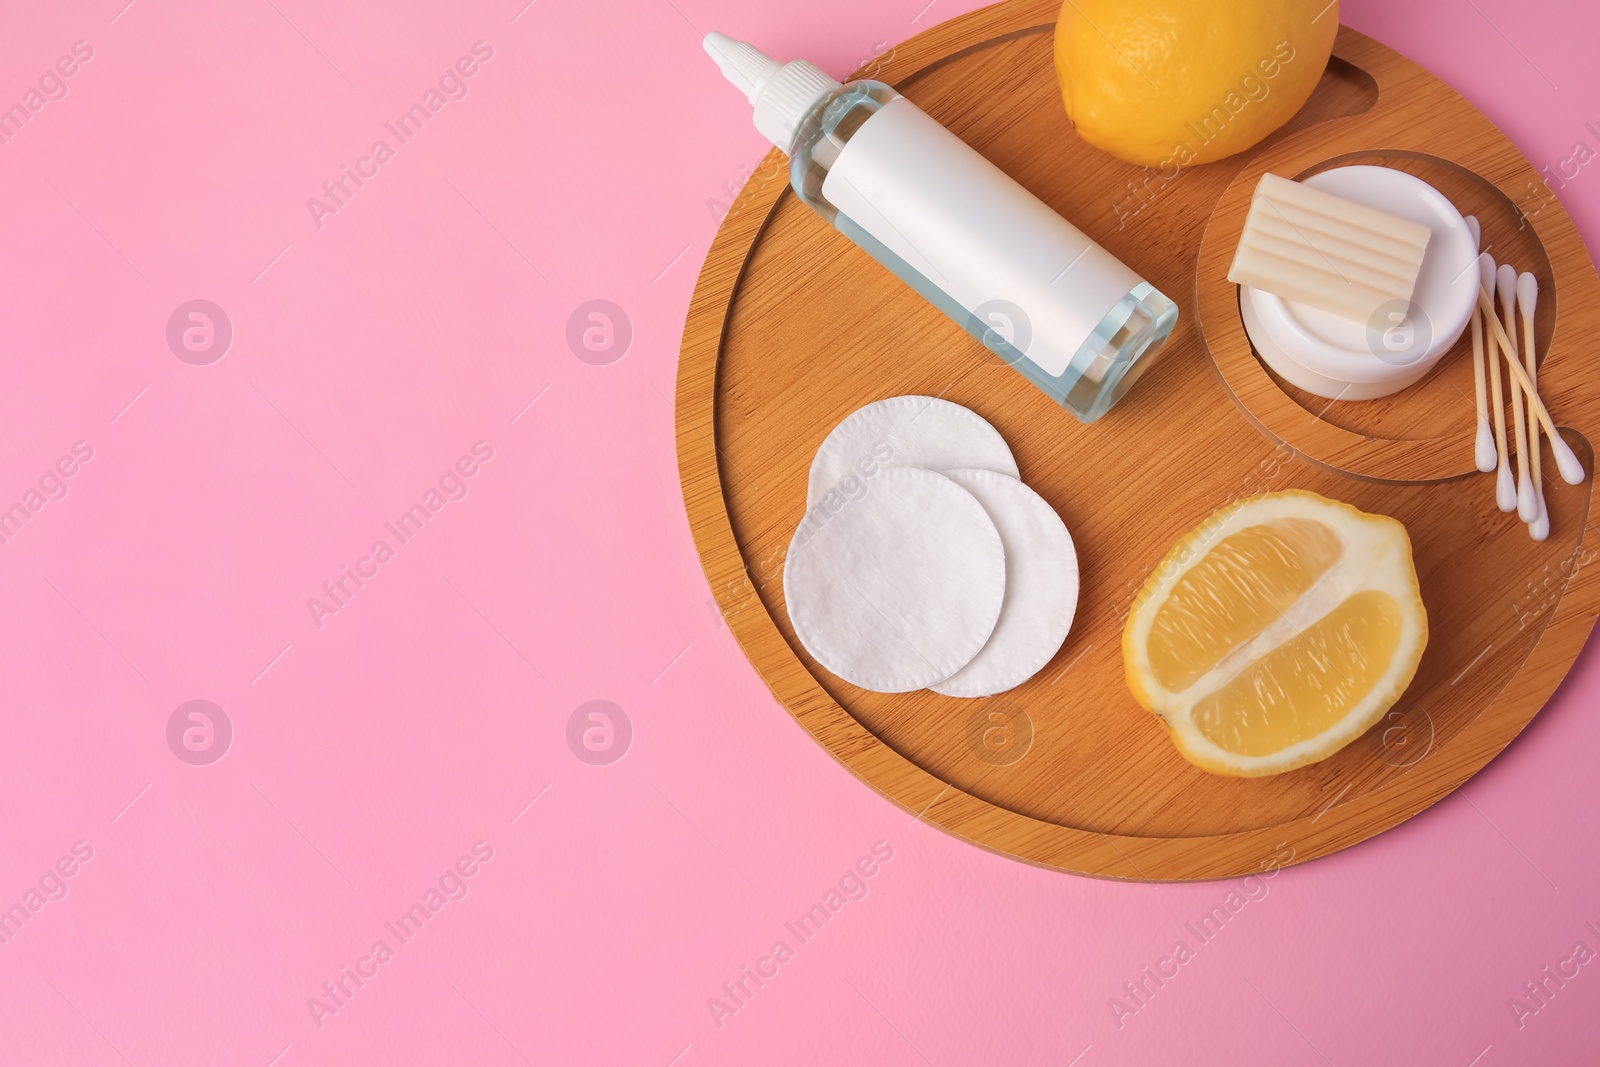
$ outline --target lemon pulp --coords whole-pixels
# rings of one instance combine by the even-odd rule
[[[1343,549],[1336,535],[1324,524],[1310,519],[1290,518],[1246,528],[1225,538],[1179,579],[1155,618],[1149,641],[1151,668],[1163,687],[1174,690],[1185,689],[1217,664],[1223,656],[1281,616],[1338,560]]]
[[[1301,634],[1280,645],[1196,705],[1191,716],[1201,733],[1225,750],[1249,756],[1263,756],[1316,737],[1339,723],[1374,685],[1388,667],[1399,642],[1401,623],[1399,607],[1390,595],[1370,589],[1352,596]]]

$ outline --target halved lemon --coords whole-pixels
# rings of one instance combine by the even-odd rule
[[[1290,490],[1257,496],[1222,508],[1178,542],[1156,568],[1134,601],[1122,636],[1127,682],[1138,702],[1162,718],[1182,756],[1217,775],[1248,777],[1276,774],[1327,758],[1366,731],[1398,700],[1415,674],[1427,641],[1427,622],[1404,525],[1306,491]]]

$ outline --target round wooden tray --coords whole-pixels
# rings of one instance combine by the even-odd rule
[[[1257,177],[1266,170],[1293,177],[1353,161],[1397,166],[1426,178],[1481,221],[1487,250],[1540,278],[1541,388],[1557,421],[1592,471],[1588,434],[1600,405],[1600,382],[1584,368],[1584,347],[1600,326],[1600,282],[1571,221],[1527,162],[1486,118],[1417,65],[1346,27],[1315,95],[1291,125],[1248,154],[1169,175],[1120,163],[1076,138],[1061,107],[1051,58],[1056,0],[1011,0],[935,27],[894,50],[867,73],[896,87],[1181,304],[1181,320],[1160,364],[1109,417],[1085,427],[803,206],[786,186],[786,159],[772,152],[728,212],[700,276],[684,331],[677,400],[680,473],[693,534],[717,601],[742,647],[782,705],[850,771],[919,818],[980,846],[1040,865],[1105,877],[1165,881],[1233,876],[1323,856],[1389,828],[1446,796],[1511,742],[1563,679],[1600,612],[1600,594],[1583,540],[1592,488],[1546,480],[1553,534],[1541,545],[1493,505],[1492,478],[1472,470],[1472,370],[1460,347],[1426,381],[1384,401],[1331,404],[1282,384],[1251,353],[1226,272]],[[780,580],[787,543],[803,514],[808,466],[820,441],[839,420],[870,400],[907,393],[940,395],[985,415],[1012,445],[1024,479],[1058,509],[1078,544],[1083,587],[1075,626],[1055,660],[1028,684],[986,701],[865,692],[823,671],[793,637]],[[1330,760],[1283,775],[1249,781],[1212,776],[1180,759],[1159,721],[1136,705],[1124,685],[1119,633],[1131,598],[1172,542],[1230,499],[1295,486],[1401,519],[1410,530],[1432,638],[1412,687],[1388,718]]]

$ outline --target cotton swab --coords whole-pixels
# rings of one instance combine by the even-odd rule
[[[1534,323],[1538,289],[1537,280],[1531,273],[1525,272],[1518,276],[1516,287],[1517,304],[1522,316],[1523,331],[1522,348],[1525,368],[1536,391],[1538,382],[1535,346]],[[1530,535],[1537,541],[1544,541],[1549,535],[1550,523],[1542,486],[1541,451],[1539,444],[1539,430],[1533,404],[1530,397],[1528,419],[1530,426],[1529,440],[1531,464],[1531,477],[1536,497],[1537,512],[1535,520],[1529,525]]]
[[[1475,441],[1475,461],[1479,471],[1486,472],[1496,469],[1498,458],[1494,435],[1491,429],[1486,390],[1484,331],[1480,312],[1474,307],[1471,321],[1476,399],[1477,431]]]
[[[1537,507],[1530,476],[1528,417],[1522,399],[1523,390],[1514,376],[1511,380],[1510,398],[1514,419],[1517,460],[1517,509],[1520,520],[1530,524],[1537,517]],[[1517,272],[1509,264],[1499,264],[1496,275],[1496,290],[1499,297],[1505,332],[1512,343],[1502,351],[1508,363],[1517,364],[1519,360],[1516,319],[1516,286]]]
[[[1569,484],[1580,484],[1585,476],[1581,462],[1557,432],[1547,408],[1538,396],[1521,365],[1513,361],[1506,360],[1507,369],[1529,395],[1537,408],[1536,413],[1548,439],[1562,479]],[[1495,313],[1487,291],[1480,286],[1478,301],[1486,322],[1492,329],[1492,338],[1506,349],[1511,347],[1504,329]]]
[[[1480,313],[1475,307],[1471,319],[1471,331],[1473,347],[1477,429],[1475,441],[1475,461],[1479,471],[1486,472],[1496,469],[1498,461],[1494,435],[1491,429],[1486,388],[1484,331]],[[1473,215],[1465,218],[1476,247],[1481,239],[1478,221]]]
[[[1507,443],[1503,395],[1496,337],[1492,331],[1486,335],[1486,369],[1490,383],[1496,447],[1497,480],[1496,485],[1496,504],[1502,512],[1512,511],[1516,506],[1516,495],[1509,463],[1510,454]],[[1485,294],[1493,291],[1495,280],[1495,266],[1493,258],[1487,253],[1481,253],[1478,260],[1480,279],[1479,306],[1475,324],[1485,319],[1498,324],[1492,306],[1485,307]]]

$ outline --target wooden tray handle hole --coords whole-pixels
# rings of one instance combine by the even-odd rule
[[[1319,123],[1360,115],[1369,111],[1377,104],[1380,93],[1377,81],[1365,71],[1338,56],[1333,56],[1313,92],[1297,114],[1275,134],[1274,138],[1282,138]]]

